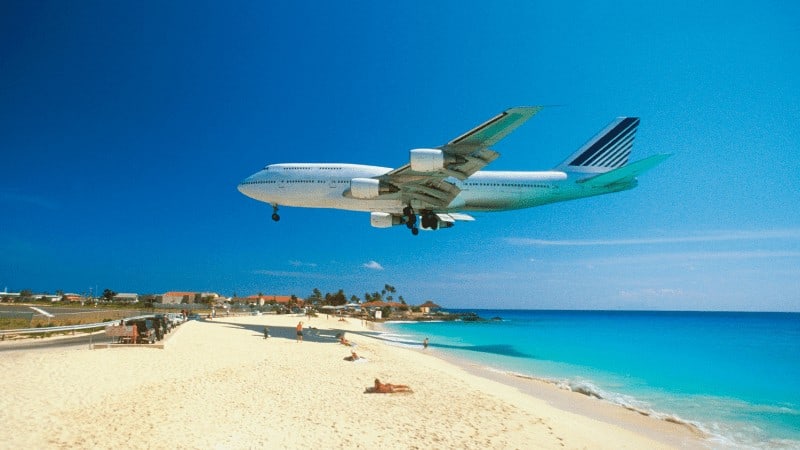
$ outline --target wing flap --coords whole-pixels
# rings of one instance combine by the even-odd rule
[[[504,138],[531,117],[540,111],[544,107],[538,106],[533,107],[519,107],[511,108],[492,118],[478,126],[452,140],[440,148],[446,152],[463,156],[468,154],[477,149],[487,148],[495,144]]]
[[[455,185],[444,180],[436,179],[422,179],[415,182],[411,182],[401,185],[402,196],[404,203],[408,203],[413,199],[423,203],[426,208],[439,208],[447,205],[460,193],[460,189]]]
[[[440,220],[447,221],[453,221],[451,222],[460,221],[475,221],[475,218],[469,215],[461,213],[449,213],[445,214],[439,213],[441,214],[437,214]]]

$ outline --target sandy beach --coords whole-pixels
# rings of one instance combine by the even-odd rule
[[[356,448],[373,449],[486,448],[509,449],[552,448],[704,448],[702,437],[690,427],[648,417],[608,403],[533,380],[523,380],[456,364],[438,357],[436,349],[412,349],[388,345],[356,319],[340,322],[336,318],[264,315],[188,322],[171,333],[164,349],[143,348],[73,349],[0,352],[4,391],[0,406],[0,447],[5,448]],[[415,392],[408,394],[365,394],[377,376],[383,382],[408,384]],[[344,361],[351,351],[334,337],[342,330],[365,362]],[[307,326],[302,344],[295,341],[295,326],[301,319]],[[263,327],[268,326],[272,337],[263,339]]]

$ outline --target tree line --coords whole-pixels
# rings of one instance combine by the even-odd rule
[[[347,296],[341,288],[335,293],[327,293],[323,294],[318,288],[314,288],[310,296],[306,298],[306,302],[314,306],[321,306],[325,305],[336,306],[347,304],[349,299],[350,303],[364,303],[374,301],[394,302],[397,291],[395,287],[386,283],[380,291],[371,292],[365,292],[363,296],[363,302],[361,297],[354,295]],[[402,295],[398,295],[396,301],[406,306],[406,301]]]

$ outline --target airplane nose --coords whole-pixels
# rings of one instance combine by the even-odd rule
[[[243,194],[247,196],[252,198],[253,196],[253,184],[251,178],[249,178],[238,184],[237,189]]]

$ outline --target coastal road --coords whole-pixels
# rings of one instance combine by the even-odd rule
[[[0,353],[4,353],[20,351],[53,350],[51,349],[89,349],[92,343],[104,343],[109,341],[104,331],[94,333],[90,334],[80,333],[73,336],[63,336],[48,338],[31,338],[22,340],[8,341],[0,342]]]

